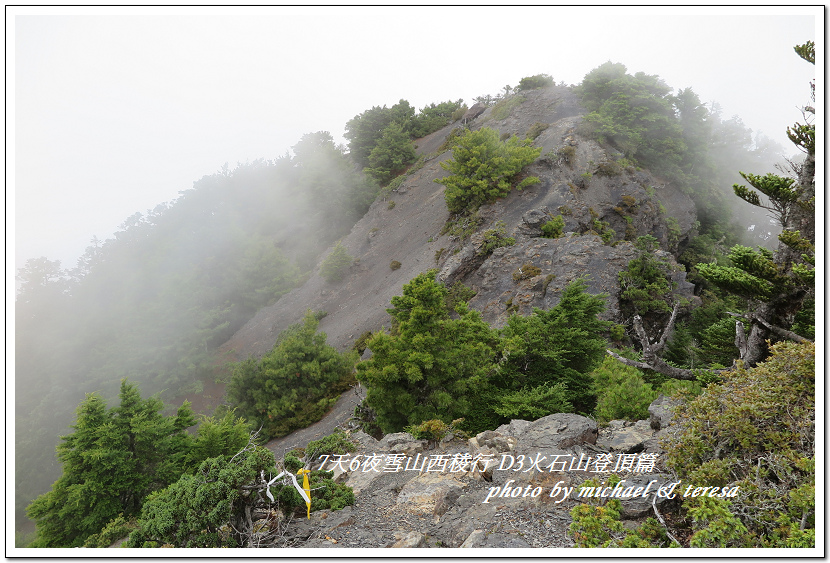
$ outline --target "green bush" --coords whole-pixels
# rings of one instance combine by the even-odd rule
[[[551,86],[555,83],[551,75],[545,74],[539,74],[522,78],[519,83],[517,89],[521,91],[524,90],[528,90],[550,86]]]
[[[453,159],[441,162],[442,168],[449,171],[451,175],[434,180],[446,187],[445,197],[450,213],[471,213],[481,206],[509,193],[523,168],[535,160],[541,154],[541,149],[532,147],[532,143],[529,139],[521,140],[513,136],[506,142],[499,141],[497,131],[486,127],[474,132],[469,132],[458,140],[453,149]],[[517,189],[541,182],[537,177],[527,177],[516,185]]]
[[[526,134],[526,137],[532,140],[534,140],[539,137],[540,134],[546,130],[550,125],[546,123],[536,122],[530,128]]]
[[[595,415],[598,422],[605,424],[612,420],[623,420],[636,421],[649,418],[648,407],[657,397],[658,393],[652,389],[651,385],[644,382],[640,371],[635,368],[628,366],[609,356],[605,356],[602,365],[592,372],[597,400]]]
[[[709,385],[699,396],[680,405],[674,414],[679,430],[666,444],[666,463],[685,481],[716,486],[740,486],[739,496],[731,499],[731,507],[722,502],[688,505],[689,516],[696,521],[693,538],[697,545],[706,546],[786,547],[814,543],[815,514],[815,435],[813,428],[815,417],[815,344],[783,342],[772,345],[770,358],[753,368],[725,372],[721,385]]]
[[[604,296],[586,294],[587,284],[581,279],[568,284],[561,293],[559,303],[547,310],[535,309],[531,316],[512,315],[501,332],[501,354],[507,359],[502,362],[497,374],[490,381],[495,389],[485,391],[495,398],[523,390],[525,396],[544,395],[550,407],[558,411],[566,407],[563,402],[556,404],[554,387],[561,382],[568,393],[565,397],[573,408],[569,412],[589,413],[595,408],[596,397],[590,373],[603,359],[607,344],[603,335],[609,323],[598,318],[604,307]],[[545,384],[549,385],[549,389],[541,388]]]
[[[469,435],[465,432],[458,429],[458,426],[464,422],[464,418],[455,420],[448,424],[439,419],[434,419],[420,423],[421,424],[407,426],[404,430],[416,439],[425,439],[435,442],[439,442],[443,439],[448,436],[464,439],[468,439]]]
[[[477,292],[460,281],[456,281],[453,285],[448,288],[445,303],[448,311],[454,311],[459,304],[466,303],[474,297],[477,293]]]
[[[558,150],[557,153],[558,158],[569,166],[572,166],[575,160],[576,156],[576,148],[571,145],[565,145]]]
[[[597,174],[601,176],[620,176],[623,172],[623,167],[617,163],[612,161],[603,162],[598,165]]]
[[[353,258],[339,240],[333,250],[323,261],[321,265],[320,273],[330,284],[342,280],[348,270],[354,262]]]
[[[620,295],[621,301],[628,310],[641,315],[652,312],[661,313],[670,313],[671,288],[668,276],[668,267],[665,261],[659,259],[653,254],[658,247],[657,239],[650,235],[639,236],[635,245],[638,250],[638,256],[630,262],[627,269],[619,273],[619,278],[621,291]]]
[[[506,226],[504,221],[498,221],[493,229],[486,230],[483,234],[483,241],[477,252],[477,256],[485,256],[491,254],[495,249],[515,244],[515,238],[506,236]]]
[[[366,401],[376,414],[377,424],[386,432],[396,432],[409,425],[432,419],[448,421],[466,416],[474,400],[474,391],[482,385],[491,369],[495,343],[494,331],[481,319],[479,312],[468,310],[462,303],[455,308],[459,318],[451,318],[446,305],[448,290],[435,281],[436,270],[431,270],[416,277],[403,287],[403,295],[392,298],[392,308],[387,309],[392,318],[392,332],[378,331],[369,343],[373,356],[357,365],[357,378],[368,388]]]
[[[307,459],[312,463],[316,460],[318,456],[327,455],[340,455],[356,451],[357,447],[356,442],[349,438],[349,434],[337,427],[333,433],[325,437],[315,440],[309,442],[305,450]]]
[[[541,273],[541,269],[531,263],[526,263],[513,272],[513,280],[518,283],[523,280],[529,279]]]
[[[417,160],[417,153],[408,133],[403,128],[399,123],[391,123],[384,131],[369,155],[368,160],[369,166],[364,169],[365,173],[382,185],[387,183],[394,177],[402,173],[407,166]]]
[[[221,456],[204,461],[199,467],[195,474],[184,474],[174,483],[165,489],[149,496],[138,520],[139,528],[131,533],[127,544],[129,548],[154,547],[169,544],[175,547],[244,547],[244,535],[236,530],[244,530],[246,518],[250,519],[250,512],[260,495],[250,495],[242,488],[257,479],[264,471],[275,471],[274,454],[262,446],[251,450],[243,451],[231,461],[229,456]]]
[[[138,523],[134,520],[127,520],[122,515],[120,515],[109,522],[98,534],[94,534],[88,538],[84,544],[85,548],[108,548],[116,541],[122,539],[126,540],[132,531],[138,528]]]
[[[467,109],[461,98],[455,102],[449,101],[438,104],[433,103],[421,109],[420,112],[411,119],[408,125],[408,130],[412,138],[419,138],[424,137],[461,118]]]
[[[564,218],[560,214],[543,225],[541,229],[543,238],[559,238],[563,235],[563,231],[565,224]]]
[[[238,407],[239,411],[257,426],[261,425],[265,436],[270,437],[283,436],[298,428],[304,428],[322,418],[334,404],[342,391],[341,382],[350,376],[356,357],[356,353],[341,354],[334,348],[326,344],[326,333],[316,333],[319,322],[309,311],[301,324],[293,325],[281,333],[273,349],[259,361],[251,358],[235,365],[227,390],[228,400]]]
[[[498,398],[498,404],[493,408],[496,413],[508,419],[535,420],[553,413],[566,413],[573,412],[573,406],[568,398],[569,394],[565,382],[558,382],[552,385],[546,382],[536,387],[525,387],[516,391],[503,393]]]

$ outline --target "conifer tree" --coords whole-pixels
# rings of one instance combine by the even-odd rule
[[[754,250],[741,246],[734,246],[730,253],[732,267],[701,264],[698,269],[702,276],[730,291],[751,299],[750,311],[744,318],[751,323],[749,335],[744,342],[740,324],[736,331],[741,358],[748,365],[754,365],[765,357],[767,348],[766,340],[772,336],[799,341],[807,339],[791,330],[798,315],[812,317],[811,312],[802,310],[814,292],[815,212],[815,126],[809,118],[806,123],[788,128],[788,136],[805,154],[805,161],[797,166],[798,178],[789,178],[771,174],[761,176],[740,172],[751,188],[737,184],[733,186],[735,194],[749,203],[768,210],[783,228],[777,250],[773,253],[763,249]],[[815,46],[813,42],[795,47],[796,52],[805,60],[814,65]],[[805,117],[815,112],[809,105],[804,110]]]
[[[142,399],[135,385],[122,380],[119,406],[108,410],[103,399],[95,394],[89,395],[78,408],[74,433],[64,437],[58,448],[58,457],[63,466],[63,474],[54,484],[51,491],[38,497],[28,508],[27,513],[37,524],[38,536],[32,547],[74,547],[83,545],[85,538],[98,532],[111,520],[121,514],[128,517],[137,514],[146,495],[167,485],[181,476],[185,456],[190,446],[190,439],[184,430],[196,423],[189,405],[185,402],[174,417],[161,415],[163,404],[158,398]]]

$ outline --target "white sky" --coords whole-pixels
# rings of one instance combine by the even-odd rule
[[[282,155],[306,133],[327,130],[341,142],[346,121],[377,104],[391,106],[403,97],[418,109],[430,103],[498,93],[505,84],[516,85],[522,77],[545,72],[571,85],[580,82],[586,73],[608,60],[625,64],[629,71],[660,75],[674,90],[691,86],[703,101],[718,101],[726,118],[739,114],[747,126],[770,137],[791,151],[784,129],[802,118],[798,108],[809,103],[809,81],[814,77],[823,89],[823,17],[822,7],[780,8],[639,8],[475,7],[453,8],[401,7],[373,8],[6,8],[7,114],[7,240],[14,239],[14,270],[30,258],[43,256],[73,267],[93,236],[109,239],[127,217],[173,199],[197,180],[228,164]],[[808,40],[818,40],[816,67],[799,59],[791,48]],[[824,90],[816,94],[821,111]]]

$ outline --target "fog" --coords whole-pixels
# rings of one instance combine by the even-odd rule
[[[434,102],[498,93],[507,84],[515,86],[523,76],[547,72],[558,82],[578,84],[586,73],[608,60],[625,64],[631,73],[657,74],[674,90],[691,86],[703,101],[720,103],[724,118],[737,114],[749,128],[791,150],[784,129],[802,117],[798,108],[809,102],[807,83],[824,69],[821,42],[815,67],[799,62],[791,48],[808,40],[820,40],[821,8],[541,8],[468,7],[464,8],[35,8],[15,7],[7,11],[8,79],[7,233],[13,244],[7,276],[30,258],[44,256],[72,268],[92,238],[109,239],[127,217],[173,200],[197,180],[229,165],[282,155],[306,133],[325,130],[341,143],[346,121],[375,105],[392,105],[404,97],[417,109]]]

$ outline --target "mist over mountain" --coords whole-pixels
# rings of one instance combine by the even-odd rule
[[[66,269],[46,258],[30,259],[19,272],[15,316],[15,374],[16,508],[19,529],[27,506],[62,474],[54,452],[60,436],[71,432],[77,406],[92,392],[115,406],[125,378],[138,386],[143,397],[156,394],[172,409],[188,398],[207,416],[233,409],[274,438],[295,428],[267,423],[275,415],[243,395],[249,381],[284,343],[301,341],[300,324],[318,327],[338,353],[362,352],[378,333],[394,335],[409,318],[400,298],[405,284],[426,274],[456,301],[439,315],[442,323],[458,319],[519,338],[518,320],[552,310],[583,281],[586,295],[604,295],[594,334],[621,347],[639,347],[631,317],[642,316],[655,337],[670,322],[678,325],[667,351],[677,369],[713,368],[735,355],[734,328],[715,335],[707,316],[748,304],[722,294],[697,270],[700,263],[729,264],[729,249],[738,244],[775,250],[781,230],[764,210],[733,195],[732,184],[747,182],[738,172],[764,175],[785,169],[795,181],[803,164],[785,160],[781,146],[751,133],[738,117],[725,118],[717,107],[702,102],[692,88],[676,89],[659,78],[609,62],[589,71],[581,83],[572,87],[543,74],[522,78],[515,88],[479,96],[469,108],[462,98],[415,108],[406,101],[368,108],[344,125],[348,146],[337,145],[330,131],[311,132],[298,139],[290,154],[271,160],[258,160],[203,177],[173,201],[127,218],[113,238],[92,243],[75,268]],[[464,147],[476,155],[471,160],[527,158],[479,193],[476,184],[455,184]],[[501,395],[494,413],[509,413],[508,402],[537,383],[536,374],[513,368],[526,387],[494,386]],[[653,265],[656,275],[625,283],[633,264]],[[585,396],[570,412],[589,412],[598,405],[596,395],[583,389]],[[289,410],[298,425],[312,422],[310,412],[291,410],[300,399],[292,396]],[[510,415],[490,413],[480,418],[495,426],[510,421]],[[799,311],[793,331],[812,325]],[[337,397],[319,390],[315,387],[321,406]],[[379,424],[388,432],[393,424],[381,416]],[[683,310],[668,320],[675,305]]]

